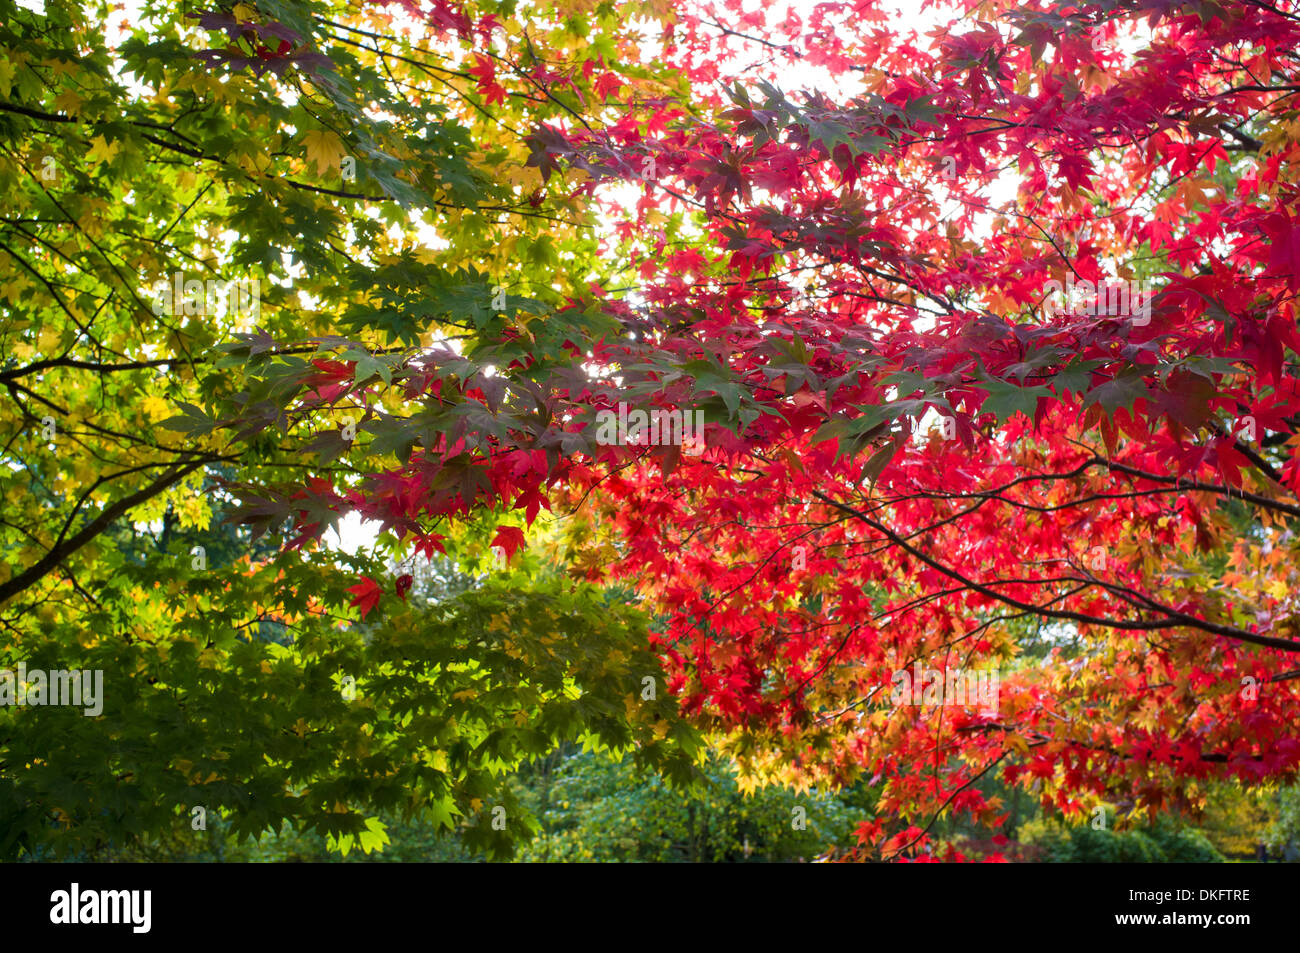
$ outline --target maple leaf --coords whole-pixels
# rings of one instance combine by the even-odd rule
[[[82,109],[83,101],[82,97],[74,90],[69,89],[62,92],[55,98],[54,102],[58,109],[72,116],[78,116]]]
[[[347,588],[347,592],[352,593],[355,597],[349,604],[359,609],[361,617],[364,620],[369,611],[377,605],[384,590],[381,585],[369,577],[362,575],[360,583]]]
[[[446,550],[443,545],[444,536],[436,533],[417,534],[415,545],[415,551],[424,555],[426,559],[431,560],[435,551],[446,555]]]
[[[1288,287],[1293,290],[1300,289],[1300,222],[1291,219],[1284,210],[1265,217],[1260,223],[1260,227],[1270,240],[1269,269],[1275,274],[1286,278]]]
[[[120,144],[116,142],[109,143],[102,134],[91,139],[91,148],[86,154],[86,158],[97,163],[111,161],[121,148]]]
[[[465,70],[476,78],[479,91],[484,95],[487,105],[504,102],[506,98],[506,92],[500,85],[495,82],[496,68],[492,60],[480,53],[474,53],[475,63]]]
[[[605,100],[615,95],[624,84],[622,77],[615,73],[606,71],[595,81],[594,87],[601,99]]]
[[[978,385],[989,394],[981,406],[981,412],[990,412],[1000,421],[1006,421],[1019,412],[1032,418],[1040,397],[1047,397],[1049,393],[1046,387],[1021,387],[989,376]]]
[[[525,545],[525,535],[522,529],[513,526],[501,525],[491,543],[491,548],[501,547],[506,555],[507,563],[512,562],[514,553]]]
[[[314,164],[318,175],[325,175],[334,170],[341,170],[341,161],[347,153],[346,147],[338,135],[329,129],[308,130],[301,139],[307,160]]]
[[[541,493],[539,486],[532,486],[521,491],[515,501],[513,509],[525,508],[526,525],[531,526],[540,508],[544,507],[549,511],[551,506],[545,495]]]

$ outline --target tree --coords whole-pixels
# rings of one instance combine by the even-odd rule
[[[522,858],[535,861],[630,862],[782,862],[809,861],[835,847],[849,847],[858,812],[837,796],[772,788],[743,795],[734,777],[734,769],[716,759],[706,767],[707,786],[685,795],[653,779],[644,784],[630,765],[576,752],[556,763],[547,793],[547,805],[537,813],[545,828],[524,850]]]
[[[1136,5],[1030,9],[1001,5],[937,38],[929,52],[837,25],[864,92],[845,103],[734,86],[717,122],[681,122],[666,136],[573,132],[572,148],[613,175],[631,155],[654,153],[667,197],[699,208],[704,238],[669,256],[645,228],[630,229],[627,252],[651,277],[665,366],[694,377],[693,397],[720,419],[713,451],[667,474],[650,464],[603,483],[601,518],[628,547],[614,575],[645,580],[671,616],[661,644],[674,655],[686,706],[731,727],[736,756],[773,776],[850,779],[860,772],[888,781],[879,822],[864,826],[864,843],[888,855],[925,837],[889,816],[925,819],[951,807],[997,824],[1003,805],[982,798],[973,783],[993,769],[1072,814],[1112,797],[1127,812],[1199,805],[1203,779],[1295,776],[1296,642],[1292,606],[1296,469],[1294,175],[1295,18],[1265,5]],[[1002,670],[996,713],[965,706],[899,707],[888,700],[891,680],[917,663],[939,671]],[[1078,657],[1017,663],[1022,619],[1085,646]],[[782,22],[750,31],[789,63],[804,55],[803,27]],[[996,202],[989,193],[1010,168],[1020,173],[1014,200]],[[703,15],[690,36],[701,49],[716,38]],[[669,319],[691,308],[686,331]]]
[[[1145,828],[1121,832],[1083,825],[1070,828],[1038,822],[1026,826],[1023,839],[1043,851],[1044,861],[1054,863],[1213,863],[1225,860],[1201,832],[1193,830],[1175,828],[1167,820]]]
[[[576,581],[631,591],[669,677],[660,694],[739,763],[742,783],[884,784],[874,815],[857,829],[863,858],[919,850],[945,812],[998,826],[1004,806],[977,786],[992,772],[1072,817],[1114,803],[1125,820],[1165,808],[1197,810],[1213,780],[1290,781],[1299,766],[1292,564],[1297,538],[1297,249],[1295,95],[1300,19],[1269,3],[968,3],[963,17],[923,38],[885,29],[871,0],[776,18],[733,2],[644,7],[647,29],[624,23],[622,6],[451,4],[381,6],[350,19],[324,6],[264,3],[206,15],[181,39],[123,44],[124,63],[149,81],[208,30],[227,33],[202,59],[232,77],[217,90],[193,77],[173,104],[156,82],[127,155],[170,149],[158,124],[202,143],[209,109],[226,118],[201,163],[261,136],[252,168],[214,174],[213,215],[234,232],[231,275],[269,273],[287,253],[305,269],[266,297],[280,321],[211,333],[158,468],[178,481],[218,463],[238,463],[233,518],[260,534],[291,525],[273,591],[300,622],[313,572],[335,581],[324,607],[343,610],[342,575],[360,618],[403,617],[403,583],[381,584],[379,568],[303,556],[347,513],[376,523],[388,553],[525,562],[550,557]],[[84,80],[58,93],[29,79],[19,117],[27,129],[79,129]],[[367,187],[302,181],[289,141],[323,174],[342,150],[367,166]],[[800,93],[778,87],[794,65],[812,65],[838,87]],[[31,566],[66,565],[65,539],[34,533]],[[504,665],[488,640],[469,640],[462,664]],[[605,611],[610,597],[579,586],[580,619]],[[431,216],[439,242],[424,241],[400,203]],[[471,597],[515,605],[529,602],[505,586]],[[100,502],[110,522],[143,501]],[[631,704],[643,742],[659,721]],[[564,585],[543,573],[543,598],[564,599]],[[53,572],[14,574],[23,593]],[[278,208],[251,209],[254,187]]]
[[[88,4],[51,0],[39,10],[2,2],[0,248],[5,264],[0,466],[2,666],[103,672],[104,715],[91,718],[75,708],[0,707],[0,856],[94,856],[200,834],[209,812],[243,838],[290,823],[369,850],[384,842],[378,811],[425,817],[444,829],[502,807],[506,825],[480,824],[466,841],[502,857],[531,826],[504,789],[500,771],[565,739],[634,752],[638,763],[687,781],[696,734],[680,721],[667,694],[641,701],[643,679],[661,677],[640,618],[589,585],[560,584],[541,562],[434,606],[385,605],[383,627],[358,626],[388,591],[404,597],[410,576],[387,579],[385,545],[351,556],[279,536],[284,520],[234,522],[237,533],[211,524],[249,483],[294,481],[317,538],[337,521],[311,498],[321,485],[361,478],[345,451],[375,420],[361,386],[390,378],[397,351],[460,340],[499,310],[524,323],[541,307],[528,293],[553,297],[551,270],[561,253],[580,263],[583,212],[545,194],[516,125],[566,110],[591,86],[579,71],[569,92],[535,88],[554,45],[573,43],[586,29],[553,11],[515,18],[506,4],[481,11],[439,4],[431,21],[407,30],[401,10],[271,0],[201,11],[147,2],[135,22]],[[287,379],[258,392],[240,372],[248,360],[315,375],[311,454],[286,436],[274,402],[290,389]],[[421,541],[472,568],[484,563],[496,523]],[[231,441],[205,423],[201,408],[226,400],[263,419]],[[370,349],[343,335],[374,328],[395,343]],[[490,52],[493,33],[508,35],[518,68]],[[356,398],[340,404],[337,351]],[[506,87],[492,80],[494,62],[516,70]],[[511,527],[497,532],[520,567]]]
[[[587,508],[573,562],[591,577],[632,580],[664,619],[657,645],[671,657],[684,709],[731,738],[730,751],[759,776],[847,781],[861,773],[888,780],[881,820],[863,826],[864,844],[888,855],[923,841],[925,828],[907,823],[956,808],[995,824],[1001,810],[971,786],[993,769],[1071,814],[1109,796],[1127,811],[1196,807],[1200,779],[1293,777],[1300,753],[1292,734],[1296,642],[1288,598],[1296,505],[1296,375],[1293,136],[1296,19],[1265,4],[979,7],[981,19],[941,34],[928,50],[855,25],[848,7],[818,6],[815,28],[748,15],[740,32],[704,4],[678,17],[663,57],[697,82],[689,108],[637,99],[606,120],[543,124],[532,140],[540,169],[586,172],[580,191],[597,201],[612,181],[644,190],[616,227],[617,257],[637,267],[635,293],[598,290],[601,313],[619,318],[625,333],[580,345],[588,369],[578,390],[569,371],[508,350],[531,381],[502,380],[497,396],[461,388],[457,398],[504,406],[477,446],[489,474],[523,441],[551,453],[545,477]],[[887,686],[916,663],[940,673],[1005,670],[997,712],[890,705]],[[623,406],[704,412],[708,452],[600,440],[597,415]],[[793,96],[739,68],[730,44],[856,76],[859,94]],[[449,490],[448,457],[382,472],[427,499],[432,523],[478,500],[478,487]],[[1015,663],[1023,619],[1082,646],[1077,657]],[[996,201],[989,190],[1016,173],[1014,199]],[[395,425],[413,442],[425,421],[414,415]],[[587,316],[594,302],[584,295],[561,314]],[[372,497],[356,505],[373,516],[393,507]],[[498,478],[485,499],[516,491]],[[539,506],[526,487],[518,505]]]

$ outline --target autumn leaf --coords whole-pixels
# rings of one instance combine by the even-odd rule
[[[370,577],[362,576],[360,582],[354,586],[348,587],[347,592],[352,593],[354,597],[349,604],[359,609],[361,616],[363,620],[371,609],[377,605],[383,593],[383,587]]]
[[[525,545],[525,535],[522,529],[513,526],[501,525],[498,530],[491,544],[492,548],[500,547],[504,551],[508,563],[513,561],[514,553]]]
[[[327,129],[310,130],[303,135],[302,142],[307,160],[314,164],[318,175],[326,175],[333,171],[341,170],[341,160],[346,154],[346,148],[338,135]]]
[[[117,154],[121,147],[119,142],[109,142],[102,136],[96,136],[91,141],[91,149],[85,154],[88,160],[96,162],[108,162]]]

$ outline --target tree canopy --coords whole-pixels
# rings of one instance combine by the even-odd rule
[[[1140,0],[924,4],[935,29],[907,29],[877,0],[793,4],[474,0],[107,5],[1,0],[5,54],[0,63],[0,495],[0,668],[102,670],[105,708],[0,706],[0,856],[67,855],[192,828],[198,807],[250,837],[289,823],[371,851],[386,840],[380,811],[467,831],[469,846],[505,858],[538,827],[534,807],[514,797],[507,773],[572,741],[626,759],[681,789],[705,777],[705,748],[734,761],[739,790],[878,788],[844,857],[891,860],[924,846],[937,819],[959,815],[996,830],[1008,806],[980,780],[990,776],[1070,818],[1199,810],[1214,784],[1289,785],[1300,766],[1300,611],[1294,599],[1300,506],[1300,188],[1300,15],[1291,3]],[[359,550],[337,544],[358,520],[372,532]]]

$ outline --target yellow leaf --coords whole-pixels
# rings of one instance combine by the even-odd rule
[[[1018,735],[1013,734],[1006,737],[1005,742],[1007,747],[1022,755],[1027,755],[1029,750],[1028,744],[1024,738]]]
[[[187,529],[193,528],[201,530],[206,530],[210,524],[211,516],[211,510],[206,497],[190,493],[179,497],[173,501],[180,520],[181,527]]]
[[[156,422],[174,415],[170,404],[158,394],[148,394],[141,402],[142,408],[148,416],[150,420]]]
[[[108,214],[109,208],[107,203],[98,199],[87,199],[82,204],[82,208],[77,220],[79,227],[91,237],[96,238],[105,233],[108,223]]]
[[[28,286],[26,282],[21,279],[16,278],[4,284],[2,293],[10,305],[16,305],[22,298],[24,292]]]
[[[120,144],[115,142],[109,143],[102,134],[91,139],[91,148],[86,154],[88,159],[96,163],[111,161],[120,149]]]
[[[61,337],[60,332],[54,328],[45,328],[39,333],[37,344],[37,350],[41,353],[47,355],[53,355],[58,354]]]
[[[81,111],[82,98],[73,90],[66,90],[54,99],[54,104],[59,110],[71,116],[79,115]]]
[[[510,184],[522,187],[526,191],[532,191],[543,186],[540,169],[534,166],[527,166],[517,163],[510,163],[501,167],[501,177]]]
[[[323,175],[332,170],[341,170],[341,159],[347,154],[342,141],[335,133],[328,130],[312,130],[304,134],[303,141],[306,158],[316,166],[317,174]]]

